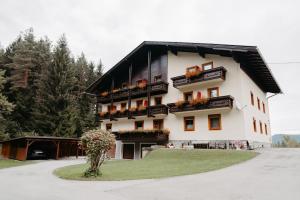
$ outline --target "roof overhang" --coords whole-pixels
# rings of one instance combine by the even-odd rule
[[[104,74],[104,75],[89,86],[86,91],[90,93],[95,93],[98,85],[105,79],[106,79],[118,68],[130,64],[137,54],[149,50],[155,50],[170,51],[175,54],[178,52],[194,52],[199,54],[199,56],[205,57],[205,54],[214,54],[222,56],[231,57],[237,62],[241,64],[241,67],[246,73],[264,92],[277,93],[282,93],[280,88],[271,71],[264,60],[259,50],[256,46],[229,45],[219,44],[197,43],[172,42],[144,41],[137,47],[120,61]]]

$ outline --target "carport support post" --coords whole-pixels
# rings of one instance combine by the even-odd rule
[[[25,160],[27,160],[28,152],[29,142],[30,141],[26,140],[26,144],[25,153]]]
[[[56,147],[57,147],[56,156],[57,161],[59,157],[60,145],[60,141],[58,141]]]

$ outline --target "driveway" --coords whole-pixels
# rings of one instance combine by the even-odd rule
[[[26,200],[75,200],[92,199],[115,200],[142,200],[146,199],[181,200],[186,199],[225,200],[236,200],[240,199],[247,200],[272,200],[280,199],[289,200],[300,198],[300,149],[272,149],[270,150],[265,150],[257,157],[247,162],[223,169],[211,172],[193,175],[161,179],[148,180],[110,182],[95,182],[73,181],[62,180],[52,175],[52,171],[56,168],[68,165],[81,163],[85,160],[73,160],[47,161],[35,164],[0,170],[0,200],[15,200],[19,199]]]

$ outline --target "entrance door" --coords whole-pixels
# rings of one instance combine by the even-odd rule
[[[123,159],[134,159],[134,144],[123,144]]]

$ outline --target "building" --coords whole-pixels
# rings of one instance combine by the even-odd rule
[[[78,157],[78,155],[84,155],[84,151],[80,149],[78,145],[80,140],[77,138],[52,137],[42,136],[24,136],[26,137],[21,137],[8,140],[0,142],[2,145],[2,151],[1,153],[4,158],[16,159],[17,160],[40,159],[57,159],[65,157],[75,156]]]
[[[263,59],[257,47],[252,46],[171,42],[147,42],[142,43],[88,88],[87,92],[95,94],[98,102],[96,106],[97,118],[103,128],[112,131],[117,138],[115,158],[141,158],[141,149],[153,144],[172,145],[180,147],[186,145],[192,145],[196,148],[239,148],[263,146],[270,146],[271,142],[269,111],[267,93],[281,93],[281,90],[267,65]]]

